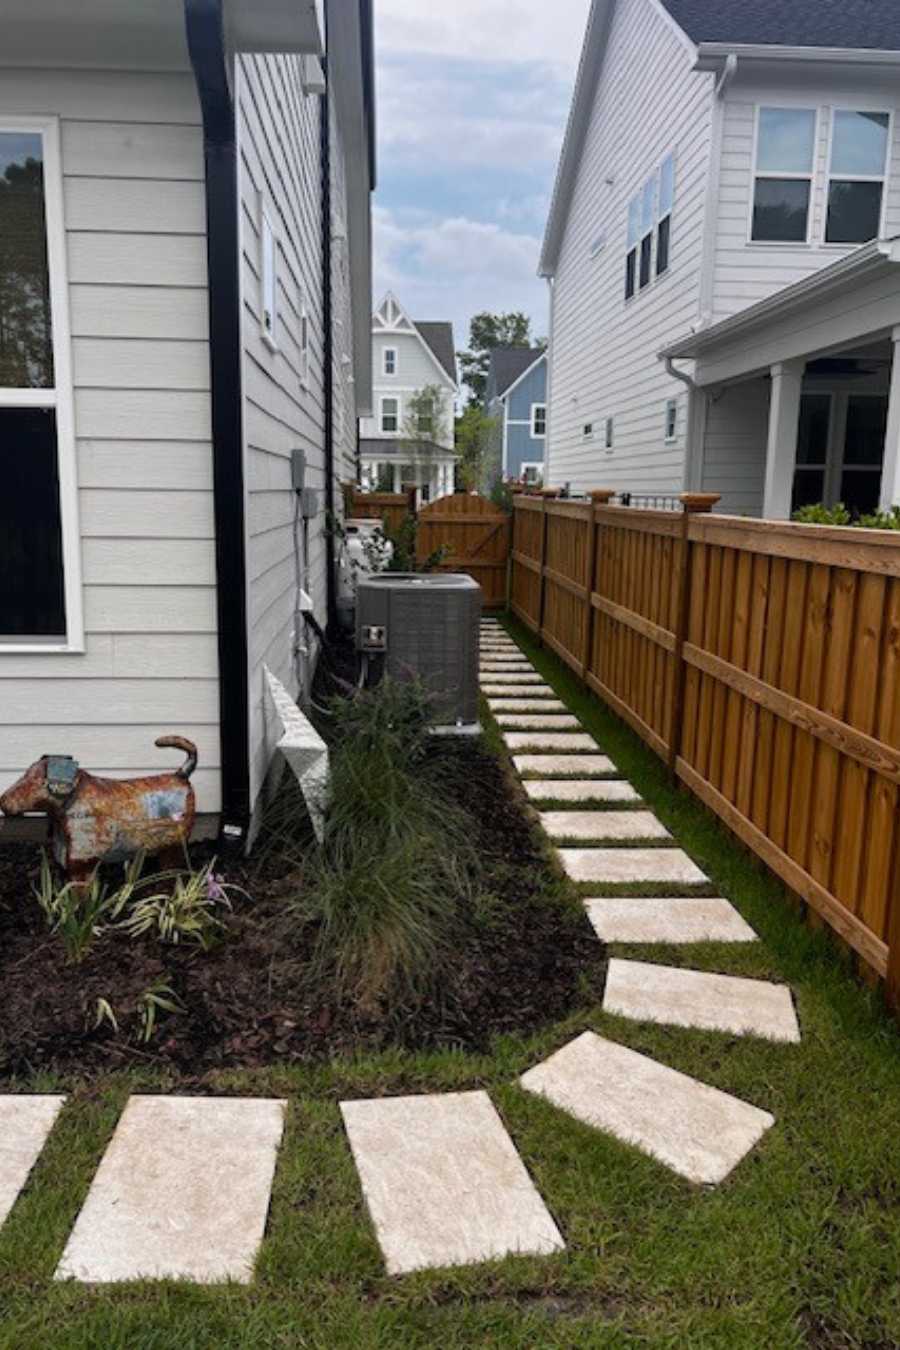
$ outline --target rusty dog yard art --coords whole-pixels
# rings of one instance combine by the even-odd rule
[[[125,862],[142,852],[150,857],[177,851],[178,857],[191,836],[196,810],[195,794],[189,780],[197,765],[197,747],[185,738],[176,735],[158,737],[156,747],[180,749],[188,758],[174,771],[133,779],[120,780],[95,777],[69,756],[42,755],[0,798],[0,812],[10,817],[43,812],[49,817],[51,845],[55,860],[73,882],[85,883],[101,863]]]

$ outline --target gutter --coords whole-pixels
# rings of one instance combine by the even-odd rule
[[[322,250],[324,434],[326,597],[326,632],[330,636],[335,633],[338,622],[336,586],[336,551],[331,518],[334,512],[334,363],[333,314],[332,186],[330,94],[331,78],[328,13],[326,8],[325,25],[325,91],[320,97],[321,244]]]
[[[900,67],[900,51],[889,49],[809,47],[805,46],[784,46],[772,44],[740,44],[708,41],[698,43],[694,68],[703,71],[714,70],[732,54],[740,59],[774,62],[794,62],[806,64],[831,64]]]
[[[236,123],[225,44],[223,0],[184,0],[187,41],[202,113],[204,140],[215,537],[219,712],[222,796],[220,838],[230,847],[244,847],[250,816],[249,708],[249,671],[247,630],[245,486],[243,464],[241,311],[240,306]]]

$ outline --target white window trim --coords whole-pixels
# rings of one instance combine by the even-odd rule
[[[538,479],[543,480],[544,465],[542,461],[523,461],[519,467],[519,479],[524,482],[528,481],[526,477],[526,471],[530,470],[534,470]]]
[[[676,444],[678,440],[678,402],[677,398],[666,399],[664,418],[664,443],[668,445]],[[669,431],[670,423],[670,411],[674,414],[672,421],[672,432]]]
[[[382,373],[387,378],[393,379],[397,377],[398,371],[398,349],[395,347],[386,347],[383,349],[382,362]],[[391,372],[387,367],[388,362],[387,359],[390,353],[393,357],[393,369]]]
[[[381,395],[379,399],[379,405],[378,426],[379,434],[388,437],[396,437],[401,434],[400,430],[402,425],[402,401],[398,393],[392,393],[388,395]],[[385,431],[383,426],[384,416],[384,406],[385,402],[390,400],[396,402],[397,408],[397,428],[393,431]]]
[[[0,407],[54,407],[56,415],[57,469],[59,484],[66,633],[64,642],[21,643],[0,641],[0,655],[22,653],[83,653],[85,649],[76,445],[75,438],[69,295],[59,120],[55,117],[0,116],[0,131],[35,132],[43,137],[44,190],[55,388],[51,391],[0,389]]]
[[[805,100],[799,100],[794,103],[768,101],[755,104],[750,185],[746,242],[754,248],[769,249],[806,249],[815,242],[813,225],[819,203],[817,167],[821,140],[822,107]],[[758,171],[759,134],[761,113],[764,108],[779,111],[805,111],[814,113],[813,155],[811,168],[808,174],[796,171]],[[758,240],[753,238],[753,225],[756,181],[758,177],[791,181],[799,179],[808,179],[810,187],[806,227],[806,238],[802,240]],[[824,238],[824,220],[821,233]]]
[[[824,166],[824,183],[821,214],[821,243],[824,248],[845,251],[862,245],[859,243],[844,243],[828,241],[826,237],[830,188],[832,180],[855,182],[877,182],[882,184],[881,201],[877,237],[881,237],[884,233],[894,132],[894,110],[884,106],[868,106],[861,101],[853,106],[841,104],[829,105],[825,111],[828,117],[828,132]],[[887,114],[888,124],[883,171],[881,175],[833,174],[831,166],[836,120],[836,114],[842,112],[867,112]]]
[[[546,403],[542,402],[535,402],[530,405],[530,421],[531,437],[534,439],[546,439]],[[536,414],[539,409],[543,412],[544,420],[544,431],[540,432],[536,430]]]
[[[259,319],[262,340],[272,353],[279,351],[277,339],[278,311],[278,238],[270,210],[260,193],[260,207],[259,216],[260,224],[259,247],[260,293],[260,310]],[[267,328],[265,320],[266,310],[267,271],[266,254],[266,234],[268,230],[272,243],[272,296],[271,329]]]

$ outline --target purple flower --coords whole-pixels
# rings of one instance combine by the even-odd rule
[[[226,902],[227,898],[226,892],[224,886],[224,877],[218,874],[210,873],[207,877],[206,883],[207,899],[213,903],[221,903]]]

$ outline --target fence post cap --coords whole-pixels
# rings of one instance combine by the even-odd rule
[[[548,499],[553,499],[559,496],[560,489],[548,487],[540,490],[538,495]]]
[[[611,489],[592,489],[589,493],[590,499],[596,504],[604,504],[609,502],[615,494],[615,490]]]
[[[679,499],[687,512],[709,512],[721,498],[721,494],[713,493],[688,492],[680,494]]]

